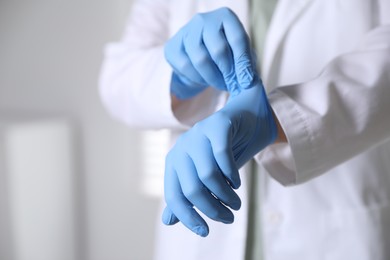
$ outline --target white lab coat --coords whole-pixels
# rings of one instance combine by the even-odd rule
[[[268,174],[261,174],[261,189],[264,260],[304,260],[323,259],[390,260],[390,44],[390,0],[279,0],[268,33],[261,65],[263,80],[268,91],[270,102],[289,140],[289,145],[272,145],[255,157],[260,165],[267,169]],[[180,131],[223,106],[224,95],[211,88],[176,111],[171,110],[169,87],[171,71],[163,56],[163,43],[196,13],[212,10],[221,6],[228,6],[237,13],[244,25],[248,29],[248,2],[234,0],[138,0],[135,4],[122,41],[107,46],[100,82],[101,99],[113,116],[134,127],[153,128],[169,128]],[[239,190],[244,204],[231,226],[210,221],[210,234],[208,238],[197,237],[180,225],[173,227],[160,226],[155,259],[226,259],[244,259],[247,211],[245,185]]]

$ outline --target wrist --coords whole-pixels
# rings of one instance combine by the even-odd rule
[[[276,125],[277,131],[277,135],[275,140],[274,143],[287,143],[288,141],[284,131],[276,115],[272,109],[273,108],[271,108],[274,120]]]
[[[171,107],[173,111],[177,109],[180,105],[182,103],[175,95],[171,93]]]

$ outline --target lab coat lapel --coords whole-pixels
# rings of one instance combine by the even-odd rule
[[[297,1],[285,0],[279,0],[274,13],[267,35],[266,39],[263,62],[261,65],[262,69],[262,77],[266,87],[268,91],[269,89],[275,87],[272,83],[271,76],[274,72],[273,70],[273,66],[278,50],[282,44],[284,40],[286,35],[294,22],[302,15],[309,5],[313,0],[301,0]]]

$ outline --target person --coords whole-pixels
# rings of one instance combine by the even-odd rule
[[[267,32],[257,37],[257,24],[251,18],[266,17],[255,7],[258,1],[229,1],[138,0],[134,2],[132,12],[122,40],[107,46],[100,81],[100,92],[103,102],[112,115],[130,126],[151,129],[172,128],[172,139],[181,136],[167,157],[165,192],[171,193],[163,217],[165,224],[174,224],[179,220],[203,237],[196,236],[181,225],[159,226],[155,259],[261,259],[326,259],[390,259],[390,188],[390,119],[387,114],[390,106],[390,1],[328,0],[277,1]],[[224,14],[215,15],[217,20],[236,15],[245,30],[260,39],[257,47],[260,74],[256,71],[250,46],[244,44],[246,64],[241,72],[236,68],[234,50],[227,63],[234,68],[233,80],[229,83],[217,63],[209,77],[201,74],[203,80],[193,81],[186,73],[195,68],[196,73],[205,68],[172,67],[174,59],[168,57],[178,49],[168,47],[199,13],[211,15],[221,11],[220,7],[228,7]],[[220,206],[204,206],[195,199],[194,204],[199,215],[193,215],[192,199],[185,190],[199,191],[198,179],[205,180],[197,170],[204,161],[214,164],[214,176],[227,181],[218,196],[207,188],[202,198],[211,194]],[[231,130],[224,117],[240,123],[237,118],[251,110],[244,127],[237,127],[233,135],[226,136]],[[253,155],[257,163],[249,163],[237,173],[229,162],[235,159],[240,167]],[[225,145],[220,155],[225,159],[216,158],[213,152],[215,141]],[[179,173],[190,166],[195,167],[189,177]],[[210,141],[212,148],[203,146],[201,137],[205,135]],[[208,221],[192,227],[194,220],[188,215]],[[164,59],[164,48],[169,50],[167,57],[171,64]],[[243,151],[237,137],[244,138]],[[231,224],[233,217],[228,207],[237,210]],[[252,105],[264,112],[252,111]],[[258,125],[268,124],[264,131]],[[195,30],[189,30],[189,35],[195,35]],[[231,91],[227,102],[226,90]],[[215,23],[214,18],[204,26]],[[255,142],[244,131],[249,131]],[[238,79],[244,74],[244,82]]]

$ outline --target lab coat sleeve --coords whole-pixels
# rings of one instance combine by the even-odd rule
[[[385,25],[377,28],[369,32],[363,41],[355,51],[339,56],[329,63],[318,77],[305,83],[277,88],[269,94],[270,103],[284,130],[288,140],[288,144],[276,144],[270,146],[260,154],[257,157],[270,174],[283,185],[293,185],[307,181],[326,172],[336,166],[369,149],[390,140],[390,25]]]
[[[158,129],[162,128],[185,129],[215,111],[220,103],[220,92],[209,88],[201,94],[189,101],[183,102],[177,112],[172,110],[171,106],[170,85],[172,71],[164,57],[163,49],[166,41],[170,36],[170,1],[162,0],[139,0],[134,2],[124,35],[120,42],[108,44],[105,49],[99,82],[100,95],[103,103],[112,116],[132,127],[147,129]]]

